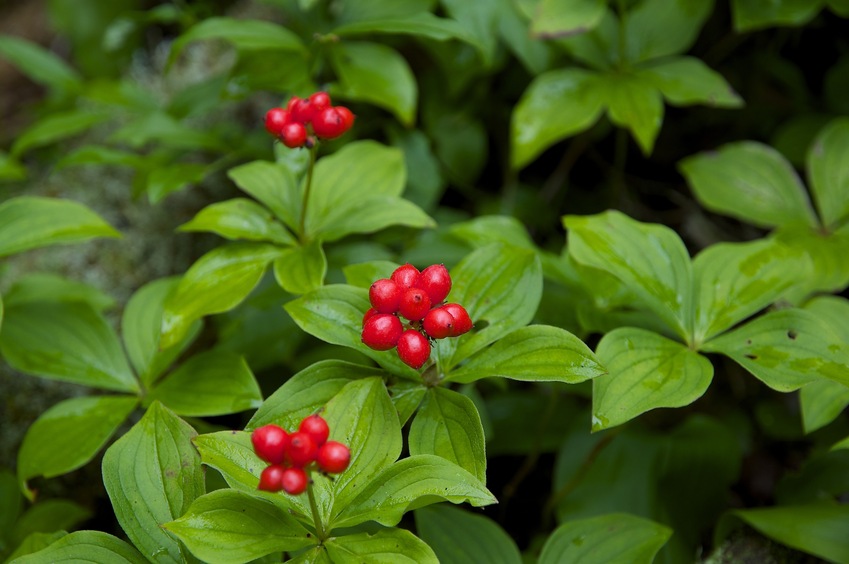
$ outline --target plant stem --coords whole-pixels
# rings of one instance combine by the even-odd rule
[[[319,541],[324,541],[327,537],[327,533],[321,520],[313,492],[313,484],[311,478],[307,488],[307,492],[314,524]]]
[[[308,204],[312,181],[316,158],[317,144],[313,144],[313,146],[309,148],[310,159],[308,167],[302,199],[301,211],[299,225],[299,237],[302,243],[306,243],[305,224]]]

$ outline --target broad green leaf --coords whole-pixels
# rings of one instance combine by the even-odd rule
[[[439,504],[415,510],[416,529],[420,537],[431,546],[442,564],[465,564],[471,562],[486,562],[490,564],[520,564],[522,560],[516,542],[497,524],[487,517],[444,504]]]
[[[808,153],[807,164],[811,187],[824,227],[831,229],[837,227],[849,220],[849,162],[849,119],[841,118],[833,121],[819,133]]]
[[[649,82],[653,87],[658,89],[670,104],[680,106],[699,104],[723,108],[737,108],[743,106],[743,100],[731,87],[721,75],[707,66],[702,60],[694,57],[680,56],[652,61],[636,71],[637,75]]]
[[[115,307],[115,299],[98,289],[87,284],[67,279],[59,275],[47,272],[36,272],[21,276],[15,280],[12,286],[4,296],[6,307],[13,307],[17,305],[35,302],[81,302],[86,303],[99,312]]]
[[[163,525],[164,529],[178,537],[196,557],[208,562],[229,563],[244,563],[275,552],[296,550],[316,544],[316,539],[289,513],[267,500],[251,496],[239,491],[223,489],[202,496],[195,500],[184,515],[175,520]]]
[[[279,285],[287,292],[297,295],[306,293],[323,285],[327,269],[327,261],[321,241],[315,240],[306,245],[293,247],[282,252],[281,256],[274,260],[274,275]]]
[[[464,30],[466,41],[473,45],[478,51],[484,67],[490,67],[493,63],[498,45],[497,26],[499,18],[499,2],[492,0],[479,0],[475,2],[467,2],[463,0],[441,0],[441,4],[450,16],[456,20]]]
[[[320,237],[327,241],[334,241],[353,233],[372,233],[394,225],[401,225],[417,228],[431,228],[436,227],[436,223],[420,208],[408,200],[392,196],[379,196],[349,202],[343,207],[328,214],[324,219]]]
[[[554,564],[564,562],[571,562],[617,564],[650,564],[659,550],[663,547],[672,535],[673,531],[669,528],[652,521],[624,513],[619,513],[566,522],[557,528],[548,539],[543,547],[539,560],[539,564]]]
[[[409,433],[408,443],[410,455],[429,454],[436,455],[458,465],[473,475],[482,483],[486,483],[486,464],[485,439],[480,416],[473,402],[467,397],[457,392],[439,387],[435,387],[428,390],[423,403],[414,418]]]
[[[804,304],[804,309],[813,313],[829,326],[844,342],[849,343],[849,300],[838,296],[818,296]]]
[[[7,548],[11,548],[7,544],[14,526],[23,508],[23,497],[19,488],[16,477],[10,470],[0,469],[0,552],[4,552]]]
[[[79,468],[89,462],[106,443],[139,403],[136,397],[118,396],[104,397],[92,396],[75,398],[63,401],[44,412],[27,431],[18,453],[18,477],[22,488],[29,497],[34,497],[34,492],[28,489],[26,482],[36,476],[55,477]]]
[[[75,166],[92,164],[101,165],[113,165],[130,167],[136,169],[145,168],[147,158],[136,153],[104,146],[87,145],[71,152],[60,159],[56,164],[56,168],[59,169],[69,166]]]
[[[597,121],[603,109],[602,101],[593,88],[596,74],[582,69],[569,68],[546,72],[536,77],[523,94],[511,118],[511,168],[520,169],[527,165],[552,144],[587,129]]]
[[[162,335],[160,346],[167,349],[183,339],[194,321],[206,315],[228,311],[240,304],[260,281],[269,263],[280,255],[281,249],[275,246],[259,243],[237,243],[213,249],[195,262],[184,275],[175,291],[166,300],[162,323]]]
[[[211,350],[196,354],[153,387],[148,396],[152,400],[158,400],[179,415],[196,417],[224,415],[257,408],[262,404],[262,396],[258,385],[248,365],[242,357],[232,352]]]
[[[445,190],[447,184],[440,164],[436,156],[429,137],[421,129],[409,129],[398,126],[390,126],[387,132],[391,145],[400,149],[404,152],[404,158],[407,169],[408,182],[403,196],[424,209],[434,209]]]
[[[380,376],[384,373],[379,369],[337,360],[322,360],[302,370],[289,379],[264,401],[246,426],[246,430],[252,430],[267,424],[275,424],[287,429],[295,429],[305,417],[318,411],[348,383],[355,379]]]
[[[49,114],[29,127],[18,135],[10,151],[11,156],[17,158],[32,149],[45,146],[77,135],[110,118],[109,114],[104,112],[94,113],[89,111],[75,110],[69,110],[64,112],[57,112]]]
[[[651,82],[638,74],[613,72],[598,75],[592,82],[589,91],[606,106],[608,115],[613,124],[629,129],[644,155],[651,155],[656,137],[662,125],[664,109],[661,93]]]
[[[518,219],[508,216],[493,215],[491,216],[480,216],[467,221],[453,224],[449,229],[450,233],[459,237],[475,248],[485,246],[492,243],[497,242],[528,249],[536,249],[525,227]]]
[[[161,110],[140,112],[137,118],[131,121],[110,136],[109,142],[130,146],[135,149],[141,149],[153,143],[162,148],[193,151],[204,149],[215,152],[229,152],[233,149],[213,132],[198,127],[185,121],[181,121]],[[181,171],[190,172],[194,168],[199,171],[204,165],[189,163],[175,163],[174,167],[168,167],[156,177],[163,181],[170,180],[180,180]],[[161,190],[153,185],[154,191]]]
[[[795,287],[788,292],[788,298],[792,303],[796,303],[816,292],[828,291],[826,292],[841,291],[849,284],[849,262],[844,259],[849,252],[849,224],[832,233],[825,233],[820,229],[815,229],[805,226],[798,225],[780,228],[774,232],[775,240],[808,256],[811,262],[814,275],[805,280],[798,281]]]
[[[15,564],[36,564],[64,562],[101,562],[113,564],[147,564],[147,560],[129,544],[111,535],[98,531],[79,531],[64,536],[41,551],[26,555],[15,560]]]
[[[23,165],[14,158],[10,156],[4,151],[0,151],[0,181],[17,181],[24,180],[27,175],[27,170]]]
[[[431,547],[409,531],[395,528],[382,530],[374,533],[361,533],[350,535],[344,535],[330,538],[324,545],[331,562],[364,562],[392,564],[440,564]]]
[[[0,57],[10,62],[33,81],[50,88],[71,91],[77,90],[81,86],[82,80],[78,73],[60,58],[51,52],[32,42],[14,36],[0,35]]]
[[[121,326],[125,349],[130,360],[144,386],[150,386],[177,358],[199,333],[201,322],[195,321],[183,341],[168,349],[160,350],[159,345],[161,336],[162,318],[165,303],[168,297],[174,290],[179,282],[179,277],[169,277],[151,282],[143,286],[132,295],[124,310],[121,321]]]
[[[743,32],[775,26],[800,26],[812,19],[820,9],[820,2],[814,2],[810,0],[782,0],[777,2],[773,0],[731,0],[731,4],[734,27],[737,32]]]
[[[713,377],[713,368],[709,360],[683,345],[652,332],[634,328],[620,328],[606,334],[599,343],[596,354],[610,373],[593,379],[593,409],[592,430],[597,431],[621,424],[647,411],[662,407],[682,407],[690,404],[705,393]]]
[[[657,224],[640,223],[617,211],[609,211],[595,216],[564,216],[564,224],[569,231],[568,252],[578,263],[602,270],[615,276],[651,310],[662,319],[682,337],[689,338],[692,315],[692,275],[690,259],[686,248],[678,235],[667,227]]]
[[[606,373],[592,352],[582,341],[566,330],[546,325],[532,325],[520,328],[506,335],[459,367],[446,375],[446,380],[466,383],[489,377],[500,377],[526,381],[555,381],[569,383],[578,383]]]
[[[255,198],[269,209],[287,226],[295,232],[299,227],[299,216],[301,208],[301,194],[294,177],[290,171],[284,167],[270,162],[262,161],[255,161],[228,170],[228,175],[241,190]]]
[[[407,511],[443,500],[457,504],[467,502],[476,507],[497,503],[496,499],[477,478],[459,466],[440,457],[431,455],[414,455],[396,462],[366,482],[355,497],[347,498],[341,512],[333,521],[334,527],[351,526],[368,521],[374,521],[387,526],[395,526]]]
[[[296,55],[304,54],[306,49],[298,36],[286,28],[268,21],[252,20],[245,20],[223,17],[213,17],[204,19],[184,33],[172,43],[168,63],[169,67],[174,62],[186,45],[194,41],[214,39],[226,41],[238,50],[243,51],[255,50],[292,52]]]
[[[273,215],[264,207],[251,200],[243,198],[237,198],[212,204],[202,209],[193,219],[179,227],[179,231],[196,232],[212,232],[231,240],[237,240],[266,241],[286,246],[295,244],[295,239],[289,231],[274,219]]]
[[[347,284],[362,288],[369,288],[374,281],[381,278],[389,278],[394,270],[399,266],[397,263],[385,260],[376,260],[367,262],[346,265],[342,268]]]
[[[363,316],[370,306],[366,289],[345,285],[325,285],[285,304],[285,309],[299,327],[308,333],[330,344],[346,346],[358,350],[374,360],[394,374],[404,377],[418,380],[418,373],[401,362],[396,351],[376,351],[363,344],[361,338]]]
[[[601,0],[541,0],[537,3],[530,29],[531,34],[539,38],[548,39],[566,37],[587,32],[598,25],[604,15],[606,8],[606,0]]]
[[[771,388],[784,392],[792,391],[824,377],[849,386],[849,376],[845,368],[849,363],[849,347],[829,325],[812,312],[799,309],[786,309],[767,313],[730,332],[724,334],[706,343],[701,349],[706,352],[718,352],[730,357]]]
[[[745,141],[725,145],[718,150],[689,157],[679,162],[679,168],[701,204],[710,210],[764,227],[772,227],[793,224],[817,225],[817,221],[802,183],[795,171],[782,155],[770,147],[757,142]]]
[[[205,176],[210,169],[209,165],[177,162],[167,165],[159,166],[152,170],[147,178],[146,191],[151,204],[155,204],[173,192],[179,191],[191,184],[199,183]]]
[[[371,19],[347,23],[335,28],[333,34],[342,37],[376,34],[395,34],[412,35],[418,37],[424,37],[438,41],[444,41],[455,38],[463,40],[467,35],[464,29],[454,20],[437,17],[429,12],[419,12],[392,18]]]
[[[713,0],[703,0],[699,2],[692,2],[688,0],[644,0],[631,10],[623,21],[626,58],[631,62],[635,62],[682,53],[688,50],[695,41],[705,21],[713,11]]]
[[[625,63],[622,59],[623,51],[620,47],[620,41],[622,29],[618,18],[611,9],[607,9],[598,23],[592,30],[565,38],[557,41],[557,45],[564,48],[575,59],[593,69],[603,71],[624,67]]]
[[[124,355],[119,339],[105,319],[86,303],[64,303],[34,302],[7,308],[0,341],[0,351],[7,362],[16,369],[26,373],[103,389],[128,392],[138,392],[138,384]]]
[[[288,564],[334,564],[328,555],[324,544],[303,551],[298,553],[298,555],[285,561]]]
[[[810,278],[810,264],[806,256],[773,240],[766,239],[747,243],[729,243],[712,245],[700,253],[693,261],[693,270],[696,287],[696,310],[692,341],[697,344],[704,342],[778,300],[786,290],[799,281]]]
[[[466,256],[451,272],[453,285],[446,301],[462,304],[468,311],[472,320],[478,327],[463,337],[439,340],[435,348],[440,369],[446,374],[460,362],[494,342],[531,321],[539,304],[542,293],[542,270],[536,253],[519,248],[494,244],[479,249]]]
[[[849,17],[849,2],[846,0],[826,0],[826,5],[836,14],[842,17]]]
[[[406,126],[412,126],[415,120],[418,92],[415,76],[404,58],[395,49],[382,44],[367,42],[339,42],[329,51],[330,61],[339,79],[338,95],[347,99],[369,102],[390,111]]]
[[[799,396],[803,426],[806,433],[810,433],[834,421],[843,411],[849,403],[849,387],[833,380],[819,380],[809,383],[801,388]]]
[[[9,199],[0,205],[0,257],[48,245],[74,243],[96,237],[121,237],[120,233],[103,221],[99,216],[83,205],[73,201],[40,197],[21,196]]]
[[[777,542],[834,562],[849,562],[849,544],[845,541],[849,535],[849,506],[836,504],[822,503],[818,504],[736,510],[730,513],[763,534]]]
[[[103,459],[103,481],[118,520],[127,535],[146,558],[182,562],[186,560],[185,549],[160,526],[186,513],[193,501],[204,492],[204,479],[200,457],[191,442],[196,433],[191,427],[158,402],[154,402],[136,425],[107,449]]]
[[[550,67],[554,50],[550,44],[546,42],[539,41],[529,33],[529,23],[523,15],[517,3],[510,0],[498,0],[499,8],[498,33],[508,49],[516,56],[528,73],[534,76],[540,74]]]
[[[33,533],[51,533],[58,530],[71,529],[92,518],[92,511],[70,500],[64,499],[48,499],[34,504],[20,516],[11,531],[13,543],[23,542],[26,537]]]
[[[68,534],[66,531],[54,531],[56,532],[44,533],[37,532],[29,534],[6,559],[7,562],[17,561],[17,559],[30,554],[41,551]]]
[[[428,389],[423,382],[415,382],[404,380],[399,380],[387,386],[388,393],[398,413],[399,422],[403,427],[409,419],[418,409]]]

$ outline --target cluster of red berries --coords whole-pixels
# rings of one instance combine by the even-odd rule
[[[332,474],[341,473],[347,468],[350,461],[350,452],[347,446],[335,441],[328,441],[329,429],[327,422],[319,415],[315,414],[303,419],[297,431],[290,434],[279,426],[271,424],[255,429],[251,436],[252,445],[257,456],[270,464],[261,473],[258,489],[271,492],[278,492],[282,490],[290,494],[296,495],[305,491],[308,485],[309,479],[307,472],[314,463],[321,472]]]
[[[332,106],[330,96],[325,92],[317,92],[304,99],[294,96],[290,99],[285,110],[279,107],[268,110],[265,117],[265,127],[268,132],[280,140],[286,147],[293,148],[313,145],[315,140],[310,138],[309,127],[315,136],[321,139],[334,139],[345,133],[353,124],[355,117],[349,109],[343,106]]]
[[[473,326],[471,318],[463,306],[455,303],[442,304],[449,292],[452,284],[450,276],[444,265],[432,265],[420,271],[411,264],[405,264],[394,271],[390,278],[376,280],[368,290],[371,307],[363,317],[362,342],[373,349],[383,351],[397,347],[398,355],[403,362],[415,369],[422,367],[431,355],[430,339],[439,339],[459,336],[469,331]],[[400,319],[399,315],[410,322],[405,326]]]

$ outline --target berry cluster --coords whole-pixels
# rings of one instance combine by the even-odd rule
[[[325,92],[317,92],[304,99],[294,96],[290,99],[285,110],[279,107],[268,110],[265,117],[265,127],[268,132],[279,139],[286,147],[293,148],[314,145],[314,139],[310,137],[309,127],[315,136],[321,139],[334,139],[345,133],[353,124],[355,117],[349,109],[343,106],[332,106],[330,96]]]
[[[450,276],[444,265],[432,265],[420,271],[411,264],[405,264],[394,271],[390,278],[376,280],[368,290],[371,307],[363,317],[362,342],[373,349],[383,351],[397,347],[398,356],[406,364],[417,370],[430,358],[431,347],[429,339],[437,339],[459,336],[469,331],[473,326],[470,316],[463,306],[453,303],[442,304],[449,292],[452,284]],[[410,322],[405,326],[400,319],[399,315]]]
[[[296,495],[305,491],[309,482],[308,471],[314,462],[320,471],[332,474],[343,472],[348,466],[350,459],[350,452],[347,446],[335,441],[328,441],[329,429],[327,422],[319,415],[314,414],[303,419],[297,431],[290,434],[279,426],[271,424],[255,429],[251,436],[252,445],[257,456],[270,464],[261,473],[258,489],[271,492],[278,492],[282,490],[290,494]]]

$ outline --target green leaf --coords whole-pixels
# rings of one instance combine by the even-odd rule
[[[306,293],[323,285],[327,269],[327,260],[321,242],[315,240],[303,246],[297,246],[283,251],[281,255],[274,262],[274,275],[279,285],[287,292],[298,295]]]
[[[366,42],[340,42],[332,46],[329,52],[330,61],[339,79],[338,95],[347,99],[368,102],[391,111],[404,125],[410,127],[415,121],[415,113],[417,105],[418,90],[414,75],[406,61],[395,49],[382,44]]]
[[[105,319],[86,303],[40,303],[36,302],[18,305],[7,309],[0,341],[0,351],[7,362],[19,371],[57,380],[66,381],[103,389],[127,392],[138,392],[138,384],[124,355],[119,339]]]
[[[785,291],[799,281],[810,277],[810,266],[806,256],[773,240],[766,239],[748,243],[726,244],[714,244],[703,251],[693,260],[693,269],[696,286],[696,314],[694,322],[693,343],[702,343],[766,307],[779,299]]]
[[[0,205],[0,257],[48,245],[74,243],[96,237],[121,237],[120,233],[113,229],[96,214],[83,205],[72,201],[40,197],[21,196],[9,199]]]
[[[806,434],[814,431],[829,424],[837,418],[849,404],[849,386],[830,380],[818,380],[802,387],[799,396],[803,425]]]
[[[456,464],[469,472],[482,483],[486,483],[486,464],[485,439],[480,416],[473,402],[467,397],[457,392],[439,387],[435,387],[428,390],[423,403],[414,418],[409,433],[408,443],[410,455],[430,454],[438,456]]]
[[[350,285],[368,289],[375,280],[382,278],[389,278],[394,270],[399,266],[397,263],[386,260],[375,260],[368,262],[349,264],[342,268],[346,282]]]
[[[231,240],[266,241],[286,246],[295,244],[295,240],[291,233],[284,228],[265,207],[245,198],[237,198],[221,202],[215,203],[205,207],[190,221],[180,226],[178,230],[189,232],[211,232]]]
[[[597,121],[603,109],[602,101],[593,89],[596,73],[576,68],[569,68],[545,72],[536,77],[522,95],[511,118],[511,168],[520,169],[527,165],[552,144],[587,129]]]
[[[427,544],[407,530],[394,528],[382,530],[374,533],[363,533],[333,537],[324,544],[328,556],[331,562],[375,562],[421,564],[440,564],[433,551]]]
[[[214,152],[229,152],[233,149],[214,133],[197,127],[185,121],[181,121],[163,111],[145,111],[139,113],[137,118],[131,121],[110,136],[109,142],[127,145],[135,149],[142,149],[146,145],[155,144],[159,147],[176,150],[206,150]],[[165,180],[172,178],[179,181],[181,169],[190,172],[193,167],[203,167],[203,165],[191,163],[176,163],[174,167],[169,167],[156,177]]]
[[[546,541],[539,559],[539,564],[553,564],[561,562],[571,562],[617,564],[643,563],[650,564],[659,550],[663,547],[674,532],[669,528],[649,520],[627,514],[619,513],[566,522],[557,528]]]
[[[211,167],[203,164],[178,162],[168,165],[158,166],[152,170],[147,178],[146,191],[151,204],[156,204],[171,193],[181,190],[189,185],[199,183],[204,177]]]
[[[515,247],[494,244],[479,249],[466,256],[451,272],[453,286],[447,298],[449,302],[462,304],[479,327],[462,337],[438,341],[436,348],[437,357],[440,368],[446,374],[459,363],[485,347],[531,321],[535,313],[542,295],[542,270],[536,253]]]
[[[255,198],[269,209],[287,226],[293,231],[297,231],[301,206],[301,194],[294,177],[288,169],[276,164],[264,161],[255,161],[230,169],[227,174],[241,190]]]
[[[67,110],[69,111],[52,113],[36,122],[17,136],[11,148],[10,155],[16,159],[31,149],[45,146],[77,135],[110,118],[110,114],[103,112],[95,113],[79,110]]]
[[[620,40],[622,28],[618,18],[611,9],[606,10],[598,24],[590,31],[575,35],[560,40],[556,43],[562,47],[576,60],[595,70],[606,71],[616,68],[622,68],[626,65],[622,59],[623,51],[620,47]]]
[[[271,245],[259,243],[237,243],[216,248],[204,255],[193,264],[182,278],[177,288],[166,301],[163,315],[161,347],[166,348],[174,345],[183,339],[194,321],[206,315],[228,311],[240,304],[260,281],[269,263],[280,255],[281,249]]]
[[[395,351],[376,351],[363,344],[361,338],[363,314],[370,308],[367,290],[346,285],[325,285],[285,304],[286,310],[298,326],[306,332],[328,343],[356,349],[374,360],[394,374],[409,378],[419,379],[418,373],[401,362]]]
[[[529,32],[537,38],[546,39],[562,38],[586,32],[598,25],[604,15],[606,8],[606,0],[570,0],[566,2],[558,0],[541,0],[537,3]]]
[[[526,381],[555,381],[569,383],[578,383],[606,373],[592,352],[582,341],[566,330],[546,325],[533,325],[518,329],[508,334],[455,370],[447,374],[446,380],[465,383],[489,377],[500,377]]]
[[[427,391],[426,385],[422,382],[415,382],[404,380],[398,380],[387,387],[391,399],[398,413],[399,422],[403,427],[409,419],[418,409]]]
[[[136,153],[104,146],[87,145],[71,152],[60,159],[56,164],[56,168],[59,169],[69,166],[75,166],[92,164],[99,165],[113,165],[130,167],[136,169],[140,169],[145,168],[147,162],[146,158]]]
[[[197,321],[193,323],[185,338],[175,346],[163,350],[159,349],[164,304],[179,282],[179,277],[169,277],[151,282],[143,286],[132,295],[125,307],[121,321],[122,333],[127,354],[140,379],[146,386],[150,386],[184,351],[199,333],[201,323]]]
[[[136,397],[119,396],[103,397],[91,396],[65,400],[45,411],[28,429],[18,453],[18,476],[21,486],[31,499],[35,494],[27,488],[26,482],[35,476],[54,477],[70,472],[88,463],[106,443],[139,403]]]
[[[323,221],[322,231],[320,237],[327,241],[334,241],[353,233],[372,233],[393,225],[401,225],[417,228],[429,228],[436,227],[436,223],[426,213],[413,203],[401,198],[392,196],[379,196],[360,200],[353,200],[346,203],[344,208],[339,209],[327,215]]]
[[[647,411],[662,407],[682,407],[690,404],[705,393],[713,377],[713,369],[709,360],[681,344],[649,331],[633,328],[620,328],[606,334],[599,343],[596,354],[610,373],[593,379],[593,431],[609,428],[630,420]]]
[[[115,299],[95,287],[68,279],[56,274],[44,272],[36,272],[23,275],[16,279],[12,286],[4,297],[7,308],[8,307],[35,302],[82,302],[87,304],[97,311],[102,312],[115,306]]]
[[[710,68],[697,57],[679,56],[653,61],[637,70],[637,75],[649,82],[653,87],[659,89],[666,100],[672,105],[683,106],[698,104],[722,108],[737,108],[744,105],[742,98],[737,94],[720,74]]]
[[[849,532],[849,507],[842,505],[824,504],[801,505],[740,510],[735,510],[730,514],[738,518],[768,537],[784,545],[836,562],[849,562],[849,546],[846,542]]]
[[[706,343],[702,350],[706,352],[718,352],[730,357],[771,388],[783,392],[792,391],[824,377],[849,386],[849,378],[844,367],[849,363],[849,347],[829,325],[813,313],[798,309],[787,309],[770,312],[734,330],[724,334]]]
[[[732,0],[731,4],[734,27],[737,32],[741,32],[775,26],[800,26],[812,19],[820,11],[821,3],[808,0],[782,0],[778,2],[771,0]]]
[[[578,263],[602,270],[615,276],[651,310],[662,319],[682,337],[689,338],[692,315],[692,272],[688,253],[679,236],[672,230],[662,225],[640,223],[615,210],[592,216],[564,216],[564,224],[569,231],[569,253]]]
[[[79,74],[58,56],[34,43],[17,37],[6,35],[0,35],[0,56],[15,65],[18,69],[33,81],[52,89],[74,91],[80,88],[82,80]]]
[[[429,12],[421,12],[413,14],[390,18],[371,19],[346,23],[334,29],[332,34],[342,37],[377,34],[396,34],[411,35],[440,41],[444,41],[455,38],[463,40],[468,36],[465,30],[455,21],[450,19],[437,17]]]
[[[28,535],[6,559],[7,562],[15,561],[19,558],[42,550],[46,548],[69,533],[65,531],[56,531],[49,533],[40,533],[38,532]]]
[[[215,491],[200,497],[188,508],[188,512],[177,519],[163,525],[164,529],[177,536],[197,558],[207,562],[234,563],[247,562],[275,552],[296,550],[316,544],[316,539],[288,512],[267,500],[251,496],[242,492],[225,489]]]
[[[416,529],[420,537],[431,546],[442,564],[464,564],[470,562],[486,562],[490,564],[521,564],[522,560],[516,542],[497,524],[487,517],[447,505],[441,504],[415,510]]]
[[[23,165],[14,158],[10,156],[4,151],[0,151],[0,181],[17,181],[24,180],[27,175],[27,170]]]
[[[613,124],[629,129],[644,155],[651,155],[656,137],[662,125],[664,109],[661,93],[651,82],[638,74],[612,72],[598,75],[589,89],[596,98],[602,101]]]
[[[64,536],[41,551],[23,556],[15,560],[15,564],[40,564],[48,562],[107,562],[111,564],[147,564],[147,560],[140,555],[134,548],[125,542],[111,535],[97,531],[79,531]]]
[[[688,50],[695,41],[705,21],[713,11],[713,0],[707,0],[695,3],[688,0],[643,0],[632,10],[627,15],[623,22],[624,30],[626,59],[631,62],[635,62],[682,53]]]
[[[224,415],[257,408],[262,404],[262,396],[258,385],[248,365],[242,357],[232,352],[211,350],[200,353],[191,358],[157,384],[150,392],[148,397],[152,400],[158,400],[179,415],[196,417]]]
[[[398,461],[366,482],[355,497],[346,498],[343,508],[333,523],[335,527],[350,526],[372,520],[387,526],[395,526],[407,511],[443,500],[458,503],[467,502],[477,507],[497,503],[496,499],[477,478],[457,465],[440,457],[431,455],[415,455]]]
[[[811,188],[823,223],[826,228],[832,229],[847,222],[849,215],[849,162],[849,119],[841,118],[833,121],[818,134],[808,153],[807,164]]]
[[[304,54],[306,49],[298,36],[291,31],[279,25],[270,22],[257,20],[244,20],[222,17],[214,17],[204,19],[184,33],[172,43],[168,61],[169,66],[174,62],[181,52],[189,43],[200,40],[216,39],[226,41],[239,51],[262,50],[293,52],[298,55]]]
[[[788,300],[794,304],[813,293],[825,291],[830,292],[843,290],[849,283],[849,261],[844,260],[849,252],[849,226],[845,226],[830,234],[824,232],[820,229],[814,229],[804,226],[792,226],[777,229],[774,235],[776,240],[800,253],[804,253],[811,260],[813,275],[806,280],[798,281],[796,285],[788,294]]]
[[[6,544],[23,508],[23,499],[15,476],[11,471],[4,469],[0,469],[0,552],[4,552],[6,549],[11,547]]]
[[[789,162],[779,153],[767,145],[750,141],[726,144],[718,150],[689,157],[679,162],[679,167],[699,201],[707,209],[764,227],[772,227],[793,224],[816,226],[818,222],[801,181]]]
[[[836,296],[818,296],[805,304],[804,309],[815,314],[824,322],[845,342],[849,342],[849,300]]]
[[[200,457],[190,441],[197,434],[191,427],[158,402],[154,402],[136,425],[107,449],[103,462],[103,481],[118,520],[127,535],[146,557],[181,562],[186,560],[185,549],[159,526],[184,514],[195,499],[203,493],[205,487]]]
[[[25,538],[34,533],[51,533],[58,530],[71,529],[92,518],[92,512],[76,503],[66,499],[49,499],[32,505],[24,514],[20,516],[11,532],[13,543],[23,542]]]

